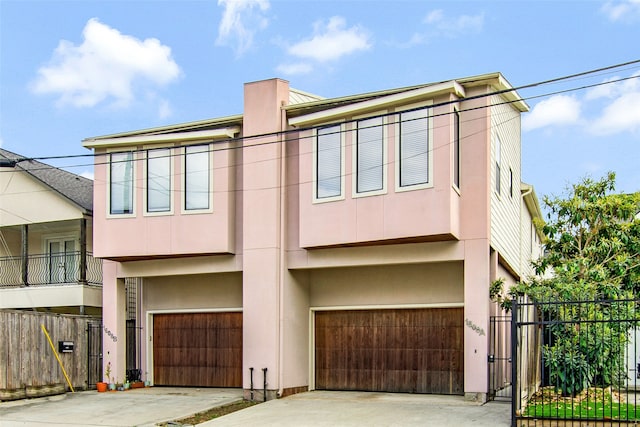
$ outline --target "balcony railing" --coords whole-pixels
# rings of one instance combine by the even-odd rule
[[[102,286],[102,261],[87,253],[85,274],[83,275],[80,268],[82,264],[80,252],[68,252],[51,254],[29,255],[25,260],[21,257],[0,257],[0,287],[16,287],[38,285],[76,284],[77,283],[98,286]],[[23,276],[23,266],[26,260],[27,271],[26,284]]]

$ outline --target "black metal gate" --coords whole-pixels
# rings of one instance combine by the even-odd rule
[[[102,373],[102,323],[87,323],[87,382],[88,388],[93,389],[96,383],[103,380]]]
[[[489,372],[489,400],[511,400],[512,394],[512,379],[511,336],[511,316],[490,316],[490,325]]]

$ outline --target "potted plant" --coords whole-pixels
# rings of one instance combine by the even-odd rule
[[[114,378],[112,377],[111,376],[111,367],[110,360],[107,364],[105,372],[106,378],[107,383],[108,381],[108,389],[112,391],[116,389],[116,386],[114,382]]]

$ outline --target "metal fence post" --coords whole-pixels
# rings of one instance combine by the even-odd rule
[[[516,400],[519,399],[519,394],[518,386],[519,388],[518,367],[518,315],[519,311],[518,302],[518,297],[514,297],[512,305],[511,328],[511,351],[512,389],[511,414],[511,427],[516,427],[516,415],[517,407]]]

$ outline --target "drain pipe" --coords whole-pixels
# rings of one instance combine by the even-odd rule
[[[252,367],[249,368],[250,372],[250,400],[253,401],[254,401],[254,391],[253,376],[253,372],[254,368]]]
[[[266,367],[262,369],[263,371],[263,401],[266,402],[267,400],[267,382],[266,377],[267,369]]]
[[[282,397],[284,389],[284,294],[284,284],[286,276],[286,242],[287,190],[286,182],[287,176],[287,162],[286,139],[281,132],[279,135],[280,145],[280,184],[279,205],[280,213],[279,232],[278,287],[278,346],[279,352],[277,360],[278,389],[277,393],[277,397]],[[281,129],[285,130],[287,127],[286,109],[281,108]],[[281,106],[284,107],[284,101]]]

